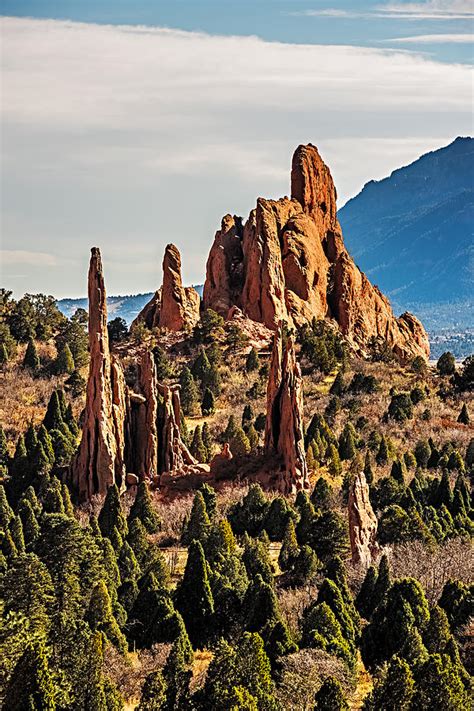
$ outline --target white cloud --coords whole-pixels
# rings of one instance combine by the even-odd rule
[[[383,40],[382,41],[386,43],[415,44],[470,44],[474,42],[474,35],[470,34],[428,34],[424,35],[420,35],[404,37],[400,37]]]
[[[41,267],[48,266],[50,267],[57,266],[58,260],[56,255],[47,253],[24,250],[0,250],[0,258],[3,265],[8,266],[24,265]]]
[[[288,14],[300,16],[328,17],[338,19],[360,19],[379,18],[405,20],[465,20],[474,18],[474,10],[471,0],[427,0],[426,2],[414,3],[391,3],[375,6],[374,10],[361,11],[345,10],[334,8],[311,9],[291,12]]]
[[[172,240],[182,249],[185,281],[199,283],[210,244],[224,212],[246,215],[259,195],[278,197],[288,192],[291,155],[297,144],[310,141],[318,145],[334,173],[341,204],[370,178],[379,177],[426,151],[440,146],[471,129],[471,68],[439,63],[417,53],[343,46],[294,45],[263,41],[255,37],[223,37],[158,28],[115,27],[46,20],[4,18],[2,22],[2,111],[3,143],[2,184],[3,202],[2,237],[5,249],[55,254],[63,266],[54,272],[55,289],[62,294],[83,293],[90,245],[97,244],[103,248],[109,293],[148,291],[159,285],[163,247]],[[25,290],[52,290],[47,273],[31,266]]]

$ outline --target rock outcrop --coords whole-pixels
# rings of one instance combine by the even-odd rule
[[[267,390],[267,406],[265,436],[265,453],[270,456],[277,455],[281,460],[281,466],[277,476],[277,487],[283,494],[289,494],[308,486],[308,472],[304,447],[302,381],[300,368],[297,362],[293,342],[289,336],[283,347],[280,327],[274,337],[274,341]]]
[[[350,344],[358,351],[366,352],[372,338],[385,340],[401,360],[408,360],[418,355],[428,358],[429,348],[427,336],[420,322],[409,313],[397,319],[392,312],[389,302],[356,266],[345,249],[336,209],[336,192],[330,172],[314,145],[298,146],[293,158],[291,176],[291,199],[267,200],[259,198],[243,228],[241,218],[226,215],[216,236],[208,258],[203,298],[205,308],[211,308],[227,318],[232,307],[238,307],[247,316],[274,331],[282,319],[292,326],[299,326],[314,319],[333,318]]]
[[[100,249],[92,248],[91,253],[88,281],[89,315],[88,327],[90,360],[81,442],[76,456],[72,464],[72,479],[81,500],[90,500],[93,495],[106,493],[109,486],[116,483],[119,489],[123,487],[125,480],[124,449],[125,440],[126,398],[125,384],[121,367],[111,356],[108,342],[106,295]]]
[[[377,519],[370,502],[369,493],[369,487],[366,481],[364,473],[360,472],[355,478],[349,492],[348,511],[350,540],[352,556],[352,561],[356,564],[361,564],[364,568],[368,568],[372,561],[372,559],[379,549],[376,541],[377,529]]]
[[[163,262],[163,284],[133,322],[143,321],[147,327],[152,328],[158,326],[174,331],[181,331],[193,327],[199,319],[200,309],[200,296],[193,287],[183,287],[181,272],[181,258],[180,253],[176,246],[169,243],[166,247]]]

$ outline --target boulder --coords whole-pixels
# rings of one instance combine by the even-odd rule
[[[204,307],[213,309],[226,318],[232,313],[232,307],[237,307],[246,316],[274,331],[283,319],[291,326],[300,326],[315,319],[329,318],[334,320],[352,347],[364,356],[374,338],[386,340],[401,361],[407,361],[418,355],[429,357],[428,338],[420,322],[409,313],[396,319],[388,301],[357,267],[345,249],[341,229],[337,219],[336,192],[329,169],[322,160],[314,145],[299,146],[293,156],[291,176],[291,196],[276,200],[257,199],[257,205],[242,228],[242,219],[226,215],[212,245],[208,260],[203,297]]]
[[[369,487],[366,481],[364,473],[360,472],[355,478],[350,488],[348,506],[349,530],[352,558],[353,563],[357,564],[361,564],[364,568],[368,568],[379,549],[376,539],[377,531],[377,518],[370,503],[369,492]]]

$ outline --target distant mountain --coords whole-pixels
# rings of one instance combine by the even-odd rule
[[[107,304],[109,321],[120,316],[130,325],[130,324],[153,295],[153,292],[149,292],[135,295],[113,296],[107,297]],[[73,315],[78,308],[83,308],[87,310],[88,304],[87,298],[79,298],[75,299],[65,298],[57,301],[58,308],[65,316],[69,317]],[[203,285],[193,286],[202,298]]]
[[[448,146],[424,155],[411,164],[394,171],[390,176],[380,181],[370,181],[357,196],[348,201],[338,214],[347,247],[357,264],[380,289],[390,297],[395,306],[403,309],[421,304],[472,300],[474,277],[474,245],[473,236],[474,214],[474,138],[458,138]]]

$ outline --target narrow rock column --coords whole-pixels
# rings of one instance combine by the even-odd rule
[[[198,463],[191,454],[181,438],[180,427],[181,412],[180,408],[179,385],[169,386],[158,383],[158,390],[163,399],[161,423],[159,434],[159,467],[160,473],[169,472],[183,472],[186,465],[194,465]]]
[[[377,552],[379,547],[376,541],[377,529],[377,519],[370,502],[369,493],[369,487],[366,481],[365,474],[361,471],[355,478],[349,492],[348,509],[350,544],[351,542],[352,561],[356,564],[361,564],[364,568],[368,568],[371,564],[372,558]]]
[[[304,448],[302,382],[300,367],[296,360],[296,356],[292,339],[288,338],[283,349],[282,344],[281,327],[275,335],[267,391],[267,413],[265,435],[265,450],[267,454],[276,454],[281,456],[283,467],[278,478],[278,489],[286,494],[292,493],[308,485],[308,472]]]
[[[137,440],[135,444],[137,468],[136,474],[142,479],[146,478],[152,480],[158,473],[158,446],[157,423],[157,412],[158,408],[156,370],[153,354],[147,350],[142,357],[139,369],[139,384],[141,393],[146,401],[140,405],[137,417],[136,436]]]
[[[94,246],[91,251],[91,255],[88,280],[89,322],[88,326],[90,361],[86,395],[86,402],[81,442],[76,456],[72,464],[72,479],[81,501],[90,500],[93,495],[106,493],[109,486],[115,483],[120,489],[124,484],[125,475],[124,460],[124,425],[126,414],[126,400],[124,379],[120,365],[111,358],[108,339],[106,294],[100,250]]]

